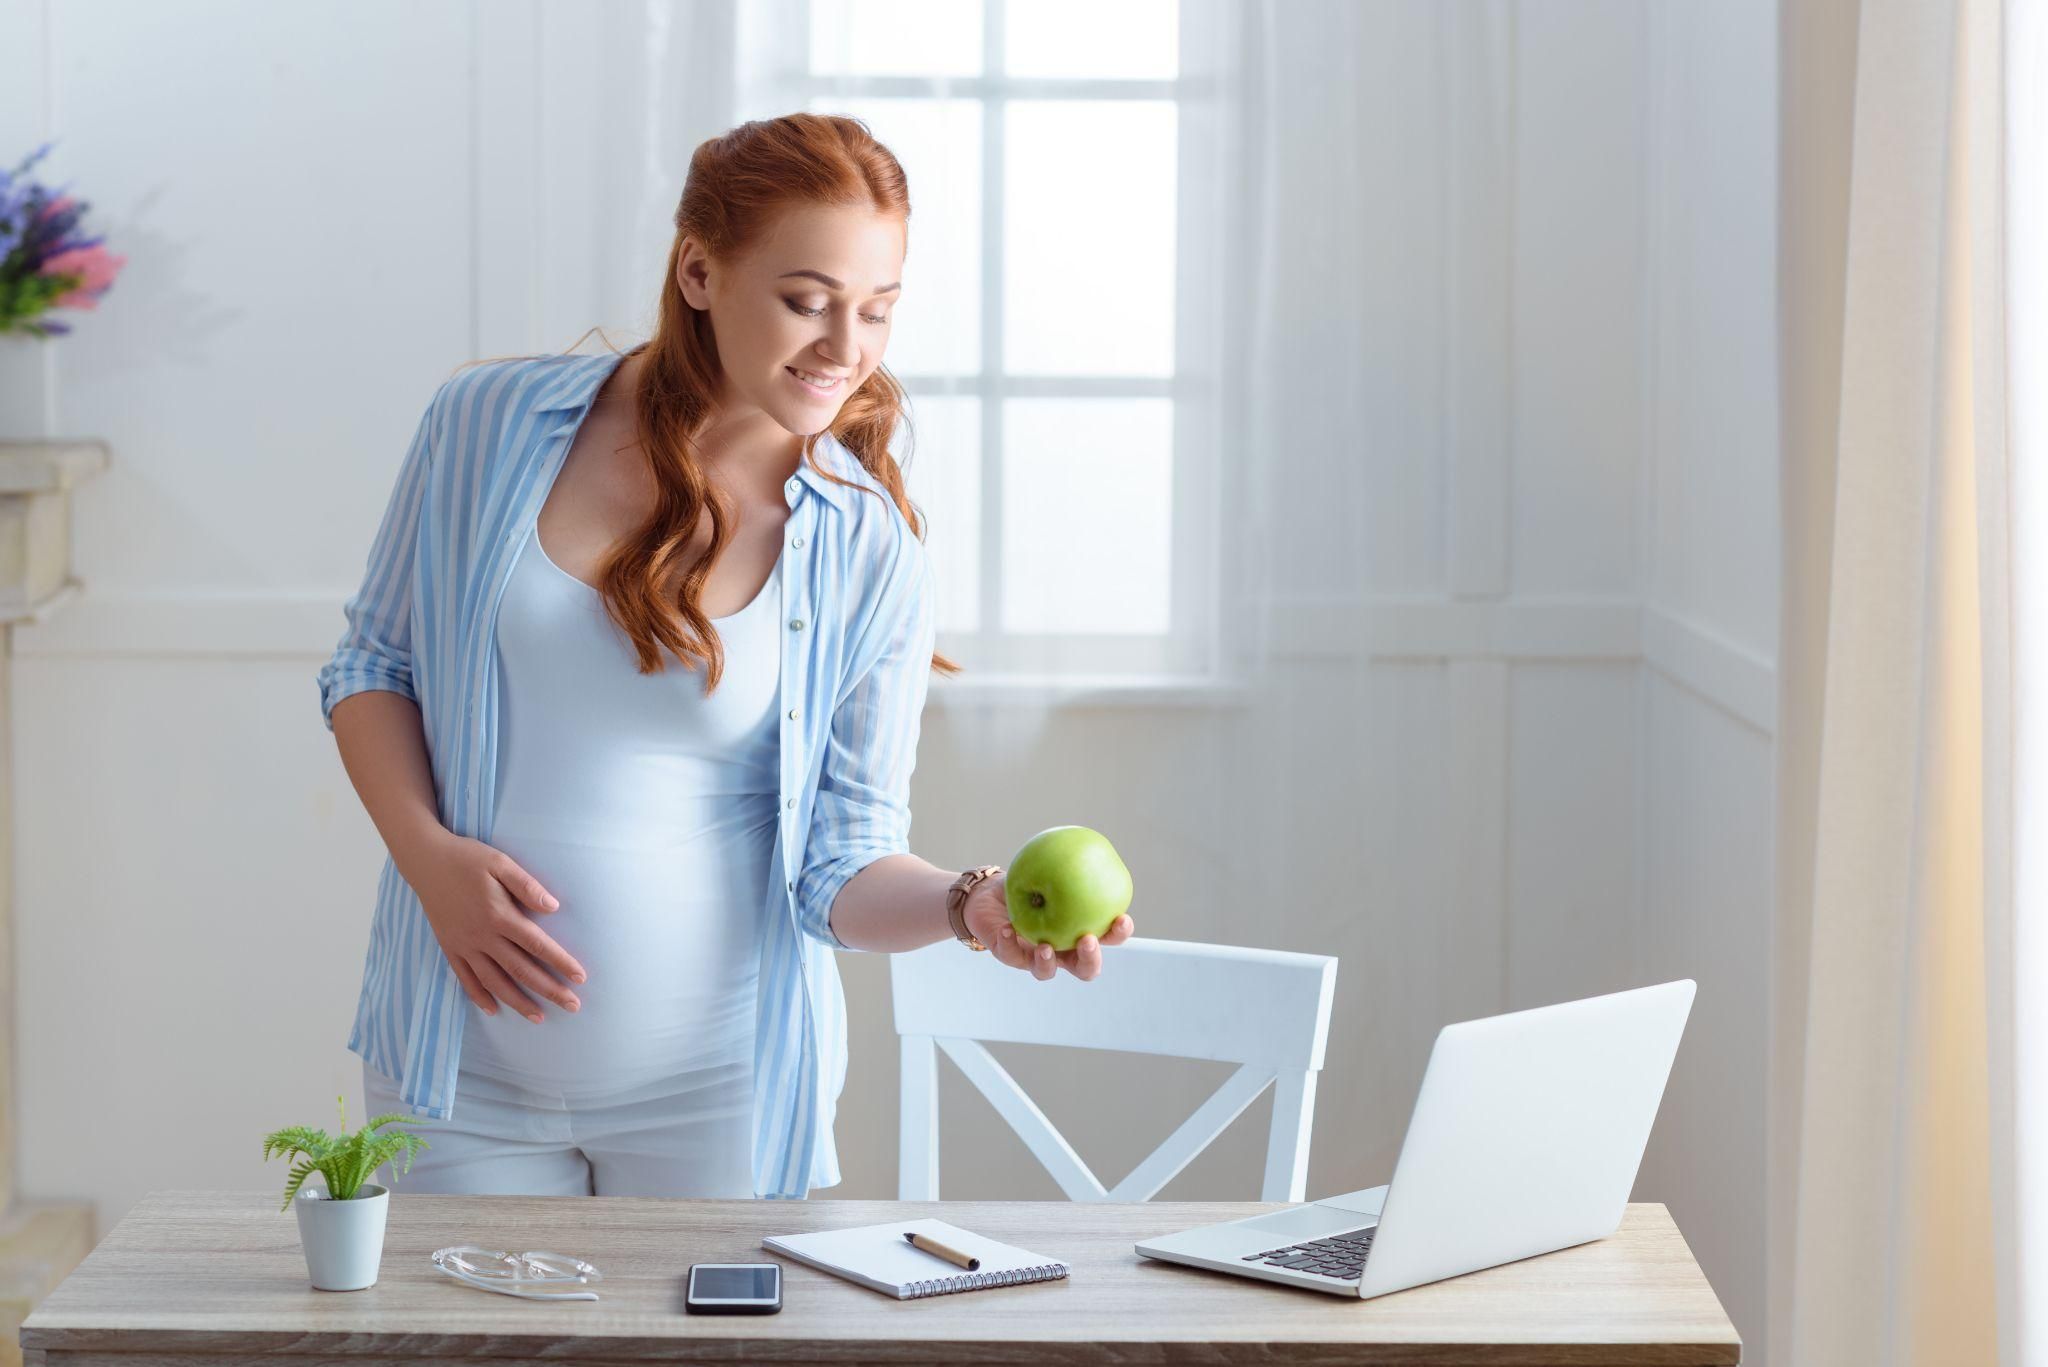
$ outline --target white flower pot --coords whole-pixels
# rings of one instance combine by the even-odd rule
[[[364,1181],[353,1200],[334,1200],[326,1190],[303,1183],[294,1200],[310,1280],[315,1289],[338,1291],[366,1289],[376,1282],[380,1268],[389,1203],[388,1189],[382,1185]]]

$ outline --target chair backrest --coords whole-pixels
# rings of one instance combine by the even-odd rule
[[[938,1200],[937,1051],[943,1050],[1019,1135],[1071,1200],[1148,1201],[1272,1083],[1275,1093],[1260,1200],[1303,1201],[1316,1078],[1323,1062],[1338,960],[1333,956],[1135,937],[1109,951],[1101,977],[1084,982],[1063,971],[1047,982],[948,940],[890,956],[894,1019],[902,1056],[899,1200]],[[1009,1041],[1231,1061],[1241,1065],[1205,1103],[1113,1188],[1107,1188],[980,1041]]]

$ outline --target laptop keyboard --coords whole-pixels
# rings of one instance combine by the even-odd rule
[[[1266,1265],[1313,1272],[1341,1280],[1360,1279],[1376,1230],[1376,1226],[1341,1233],[1310,1241],[1247,1255],[1242,1260]]]

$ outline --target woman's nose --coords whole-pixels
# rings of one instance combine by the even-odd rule
[[[850,312],[831,325],[827,336],[820,344],[820,355],[830,364],[841,371],[853,369],[859,354],[854,321]]]

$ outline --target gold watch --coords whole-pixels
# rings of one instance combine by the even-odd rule
[[[964,909],[969,893],[979,883],[1004,871],[1001,866],[990,864],[964,871],[953,883],[947,892],[947,905],[950,924],[956,937],[971,950],[985,951],[988,947],[980,941],[967,926],[964,917]]]

